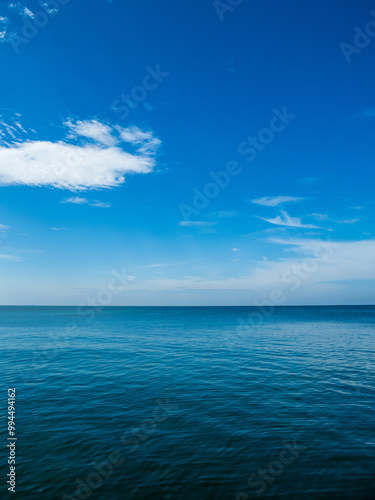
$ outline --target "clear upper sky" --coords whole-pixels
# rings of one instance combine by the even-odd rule
[[[283,304],[374,304],[375,281],[374,190],[375,72],[375,7],[372,1],[240,0],[153,0],[121,1],[58,0],[46,2],[0,2],[0,51],[2,68],[0,82],[0,265],[1,271],[0,304],[204,305],[251,305],[265,301]]]

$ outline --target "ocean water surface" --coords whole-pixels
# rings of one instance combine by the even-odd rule
[[[251,307],[112,307],[102,309],[66,307],[0,307],[0,363],[2,372],[1,423],[2,448],[0,498],[11,498],[13,494],[7,492],[7,390],[16,387],[16,499],[103,499],[107,500],[142,499],[198,500],[303,499],[375,499],[375,377],[374,372],[375,306],[349,307],[280,307],[260,315]]]

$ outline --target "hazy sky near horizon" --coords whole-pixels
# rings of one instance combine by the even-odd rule
[[[238,0],[90,1],[86,0],[26,1],[16,2],[0,1],[0,49],[2,69],[0,83],[0,304],[73,305],[252,305],[268,301],[281,304],[373,304],[375,288],[374,180],[375,82],[375,12],[373,2],[284,0]]]

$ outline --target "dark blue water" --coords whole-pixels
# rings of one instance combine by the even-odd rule
[[[6,446],[7,387],[16,387],[16,422],[17,432],[16,499],[104,499],[243,500],[268,498],[277,499],[375,499],[375,380],[374,369],[375,307],[284,307],[254,315],[255,309],[230,307],[174,308],[106,308],[101,310],[60,307],[1,307],[0,314],[2,389],[1,435]],[[4,446],[1,461],[0,498],[7,498],[7,450]]]

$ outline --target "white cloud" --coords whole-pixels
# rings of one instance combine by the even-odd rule
[[[275,197],[264,197],[257,199],[255,199],[251,200],[251,203],[257,204],[261,205],[274,207],[279,205],[280,204],[290,202],[296,202],[301,201],[304,199],[303,198],[288,196],[277,196]]]
[[[9,18],[5,16],[0,16],[0,43],[4,42],[8,42],[12,40],[16,35],[17,34],[12,25]]]
[[[231,250],[235,252],[238,252],[240,250],[237,248],[232,248]]]
[[[300,184],[307,185],[319,182],[325,179],[326,175],[324,174],[320,176],[313,176],[305,177],[301,179],[298,181]]]
[[[58,9],[54,8],[51,8],[49,3],[47,2],[43,2],[39,4],[43,7],[44,11],[45,10],[51,15],[57,13],[58,13]]]
[[[292,238],[288,239],[275,237],[271,237],[266,240],[274,244],[282,245],[286,247],[291,247],[290,250],[298,253],[307,254],[312,253],[314,249],[319,244],[319,240],[312,239],[308,238]]]
[[[4,254],[0,254],[0,260],[18,261],[22,260],[17,256],[10,255]]]
[[[152,132],[144,132],[135,127],[124,129],[120,127],[111,128],[93,119],[93,121],[65,122],[71,131],[67,139],[54,142],[50,141],[26,140],[9,144],[0,145],[0,185],[14,185],[47,186],[74,191],[117,187],[125,182],[125,174],[148,173],[152,171],[156,164],[155,157],[156,149],[160,144],[160,140],[154,137]],[[135,152],[130,152],[125,149],[128,142],[137,147]],[[81,139],[81,144],[72,143],[72,135]]]
[[[9,24],[9,20],[7,17],[1,16],[0,17],[0,41],[6,41],[7,33],[7,25]]]
[[[24,139],[24,134],[27,134],[27,132],[18,121],[19,117],[15,112],[10,118],[9,116],[7,121],[0,114],[0,144],[10,146],[12,142],[22,142]],[[11,119],[12,125],[8,123]]]
[[[336,221],[339,223],[342,224],[352,224],[350,225],[354,224],[360,220],[359,218],[354,218],[356,219],[350,219]]]
[[[16,140],[17,138],[16,133],[17,135],[17,130],[12,126],[4,122],[0,122],[0,124],[3,128],[2,132],[1,130],[1,135],[2,137],[8,134],[11,138],[12,139]]]
[[[107,202],[103,202],[98,200],[94,200],[94,201],[89,202],[89,205],[93,207],[108,208],[112,205],[111,204]]]
[[[15,122],[15,124],[22,132],[27,133],[26,131],[19,122]]]
[[[26,16],[32,18],[34,18],[34,13],[31,11],[25,6],[18,2],[16,3],[12,3],[8,4],[8,8],[16,12],[21,16]]]
[[[66,199],[60,202],[63,203],[82,204],[87,204],[88,202],[89,201],[85,198],[82,198],[77,196],[75,197],[71,197]]]
[[[29,17],[34,18],[34,13],[31,11],[26,7],[24,7],[23,14]]]
[[[58,231],[66,230],[68,228],[64,227],[51,227],[51,230]]]
[[[162,278],[139,280],[134,289],[159,291],[168,290],[176,291],[183,290],[209,290],[246,291],[247,297],[257,299],[269,299],[271,290],[282,289],[288,304],[300,301],[323,303],[332,303],[332,293],[343,290],[346,285],[339,283],[351,280],[375,280],[375,270],[373,266],[373,257],[375,250],[375,240],[336,242],[312,239],[295,239],[293,240],[274,240],[274,243],[290,246],[293,251],[292,255],[283,259],[267,260],[263,259],[255,263],[245,272],[243,276],[213,279],[209,276],[186,276],[182,278]],[[294,292],[290,276],[303,276],[300,280],[300,287]],[[354,303],[352,291],[349,287],[345,299],[349,303]],[[312,260],[316,259],[315,255],[319,256],[314,267]],[[285,274],[290,280],[284,279]],[[305,263],[306,270],[302,267]]]
[[[115,146],[119,142],[117,138],[113,136],[111,128],[107,125],[103,124],[96,120],[92,120],[78,121],[74,124],[70,119],[63,123],[71,130],[71,137],[80,136],[88,138],[100,144],[107,146]]]
[[[124,141],[134,145],[140,146],[139,151],[142,153],[147,154],[154,153],[160,145],[161,141],[153,136],[151,132],[144,132],[137,127],[133,126],[126,129],[120,128],[122,127],[117,127],[121,137]]]
[[[180,262],[176,261],[178,262],[157,263],[149,264],[148,265],[140,266],[140,269],[158,268],[162,267],[177,266],[186,266],[187,264],[187,262],[183,261],[184,262]]]
[[[86,204],[90,206],[93,207],[107,208],[111,206],[111,204],[97,200],[91,200],[84,198],[79,197],[75,196],[77,197],[72,197],[65,199],[59,203],[77,204],[81,204],[79,205]]]
[[[312,214],[307,214],[308,216],[313,217],[318,220],[322,221],[324,220],[328,220],[329,218],[330,217],[326,214],[316,213],[310,213]]]
[[[303,224],[300,218],[296,217],[290,217],[286,211],[281,211],[282,216],[278,216],[274,218],[266,218],[255,216],[260,219],[275,225],[290,227],[299,228],[304,228],[308,229],[319,228],[318,226],[310,224]]]
[[[329,216],[325,214],[315,213],[307,214],[307,215],[321,221],[326,220],[330,220],[335,223],[342,224],[354,224],[360,220],[360,218],[338,220],[330,218]]]
[[[179,225],[189,227],[200,227],[211,226],[215,224],[214,222],[202,221],[181,221],[180,220]]]
[[[4,232],[9,229],[10,229],[10,227],[6,225],[2,224],[0,224],[0,232]]]

